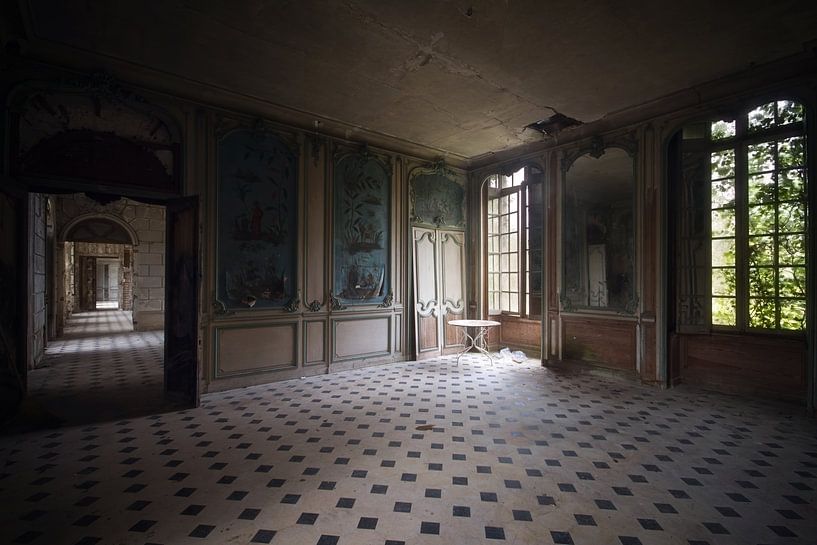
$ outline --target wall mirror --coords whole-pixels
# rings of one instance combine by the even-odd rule
[[[563,275],[561,299],[563,308],[568,311],[581,309],[608,310],[633,314],[637,303],[634,278],[634,212],[635,186],[633,157],[622,149],[612,147],[596,153],[580,155],[567,169],[564,178],[563,221]]]

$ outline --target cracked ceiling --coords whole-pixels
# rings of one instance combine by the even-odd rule
[[[817,2],[628,1],[400,0],[277,0],[148,0],[141,2],[107,2],[91,0],[27,0],[23,2],[33,37],[246,95],[465,158],[504,150],[546,137],[526,125],[560,114],[588,124],[605,116],[711,80],[802,51],[805,44],[817,38]]]

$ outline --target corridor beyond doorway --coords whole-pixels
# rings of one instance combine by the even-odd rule
[[[98,310],[72,314],[66,323],[64,336],[48,344],[42,366],[29,372],[29,391],[30,397],[67,425],[122,419],[165,411],[177,407],[165,400],[163,389],[163,359],[164,331],[134,332],[130,312],[119,310]]]

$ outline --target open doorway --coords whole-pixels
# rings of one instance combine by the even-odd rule
[[[54,302],[57,326],[53,335],[46,334],[41,346],[34,346],[33,365],[28,374],[29,399],[55,418],[69,424],[126,418],[181,407],[177,399],[168,399],[164,391],[164,338],[166,231],[164,205],[142,203],[125,198],[97,201],[83,194],[48,195],[32,193],[29,197],[30,207],[29,230],[33,235],[30,253],[30,284],[35,287],[32,309],[36,329],[37,315],[51,313],[42,307]],[[45,232],[53,231],[56,235],[46,238],[46,247],[41,250],[38,235],[45,222]],[[37,296],[37,286],[45,286],[45,297]],[[47,211],[45,219],[40,212],[41,208]],[[43,255],[53,255],[52,259],[43,259]]]

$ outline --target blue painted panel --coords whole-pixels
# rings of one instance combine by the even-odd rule
[[[334,257],[333,292],[343,305],[356,305],[380,303],[389,291],[390,267],[389,263],[390,221],[390,174],[387,166],[372,156],[356,154],[342,157],[336,162],[334,176]]]
[[[217,297],[227,309],[244,308],[268,308],[283,307],[295,294],[297,267],[297,155],[274,134],[243,129],[231,132],[220,140],[218,148],[218,214]]]

